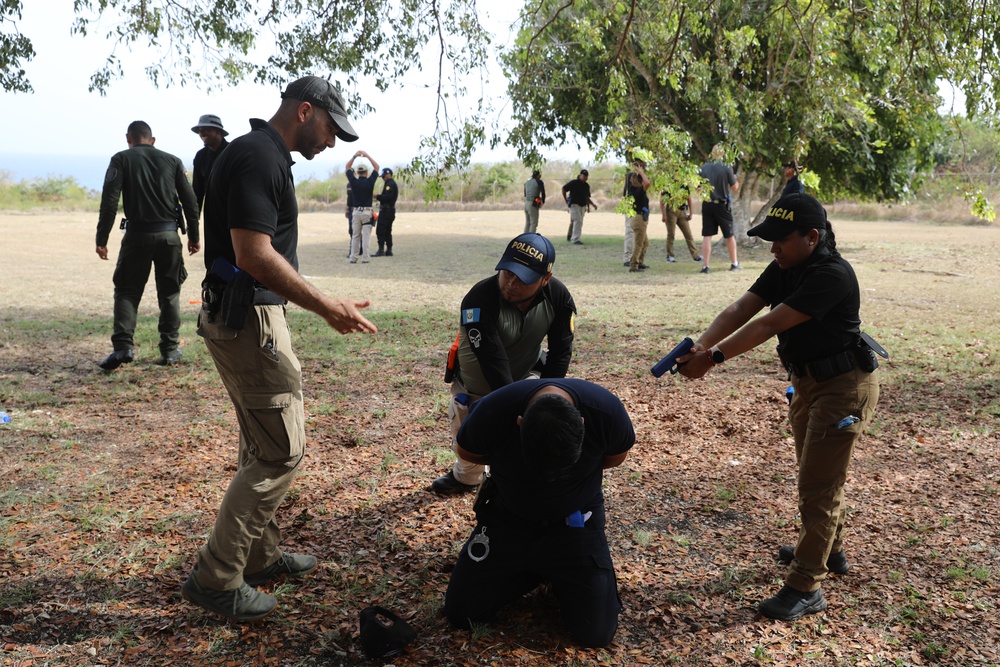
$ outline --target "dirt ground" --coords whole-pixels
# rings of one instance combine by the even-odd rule
[[[847,488],[849,574],[823,584],[830,610],[792,624],[759,617],[754,605],[779,587],[784,573],[773,553],[797,535],[793,452],[784,412],[785,380],[769,344],[698,382],[651,378],[647,369],[681,336],[700,332],[715,313],[745,290],[769,259],[766,248],[741,250],[746,271],[730,273],[718,249],[707,277],[678,245],[676,265],[664,262],[662,223],[651,222],[650,270],[635,276],[622,267],[622,218],[604,210],[586,217],[583,247],[567,246],[563,210],[543,210],[540,229],[556,243],[556,272],[570,287],[580,311],[572,375],[601,383],[622,398],[635,423],[639,443],[624,465],[605,474],[609,532],[624,610],[615,644],[604,650],[578,650],[560,628],[556,602],[545,589],[529,595],[487,628],[471,633],[451,629],[440,610],[451,566],[472,523],[471,498],[437,498],[425,486],[448,467],[443,354],[453,335],[453,315],[470,284],[491,273],[505,242],[523,229],[521,212],[402,213],[395,224],[395,257],[348,265],[346,221],[332,213],[302,215],[299,268],[314,284],[333,295],[372,299],[369,316],[383,331],[375,337],[329,335],[296,308],[290,318],[303,362],[309,448],[303,471],[280,514],[288,549],[318,554],[322,568],[304,583],[278,586],[279,612],[265,622],[242,627],[222,622],[180,600],[179,590],[207,533],[234,467],[235,419],[210,361],[193,331],[202,267],[193,257],[182,296],[185,362],[173,368],[155,367],[155,298],[147,287],[138,360],[109,376],[94,365],[110,351],[111,281],[118,241],[112,237],[112,262],[94,254],[92,213],[0,214],[0,234],[5,241],[0,319],[0,402],[14,420],[0,429],[0,664],[7,665],[823,665],[1000,665],[1000,579],[998,333],[1000,228],[833,220],[841,249],[855,267],[864,292],[862,318],[895,357],[879,371],[883,389],[876,420],[856,452]],[[371,603],[403,614],[419,632],[416,642],[392,661],[370,662],[359,652],[357,613]],[[440,337],[424,337],[427,326],[440,326]]]

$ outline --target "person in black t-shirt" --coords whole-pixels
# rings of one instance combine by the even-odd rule
[[[778,559],[790,563],[784,586],[777,595],[761,602],[758,611],[771,618],[791,621],[827,608],[821,585],[830,572],[845,574],[849,568],[842,537],[846,513],[844,486],[853,449],[874,413],[880,388],[872,371],[878,366],[867,341],[860,333],[860,287],[851,265],[837,252],[835,238],[823,206],[811,196],[796,193],[779,198],[763,222],[747,233],[772,242],[771,251],[775,258],[746,293],[720,313],[695,343],[692,353],[680,358],[680,374],[697,379],[714,367],[777,336],[779,357],[791,376],[794,392],[788,409],[798,467],[798,504],[802,522],[796,547],[780,547]],[[751,319],[767,305],[772,310],[759,318]]]
[[[395,218],[395,209],[398,198],[398,186],[393,177],[393,171],[387,167],[382,170],[381,176],[383,181],[382,192],[375,197],[379,203],[378,219],[376,225],[376,235],[378,246],[377,252],[371,256],[375,257],[384,256],[389,257],[393,256],[393,247],[392,228]]]
[[[629,219],[629,226],[633,234],[633,248],[630,260],[629,272],[637,272],[649,268],[643,261],[649,244],[647,235],[649,212],[649,201],[647,192],[650,182],[641,163],[637,161],[634,172],[630,175],[628,185],[627,194],[633,198],[632,213]]]
[[[206,275],[197,332],[204,340],[232,402],[239,425],[238,466],[224,496],[208,541],[199,551],[197,564],[182,588],[184,599],[236,621],[254,621],[274,611],[277,599],[257,588],[279,579],[305,577],[318,566],[315,556],[286,553],[281,548],[281,531],[275,516],[293,481],[304,455],[306,441],[301,366],[292,346],[284,309],[287,300],[319,315],[338,333],[377,332],[377,328],[360,313],[371,302],[332,298],[316,289],[297,272],[298,208],[291,168],[293,149],[308,161],[337,141],[354,141],[358,138],[347,117],[341,93],[326,79],[307,75],[287,85],[280,107],[270,120],[251,119],[251,132],[234,140],[212,167],[205,205]]]
[[[591,198],[591,189],[588,183],[589,173],[585,168],[579,172],[578,177],[563,185],[561,191],[570,213],[570,223],[567,233],[567,241],[577,245],[583,245],[581,238],[583,220],[585,213],[589,212],[592,206],[596,210],[596,205]]]
[[[621,465],[636,440],[630,417],[620,400],[603,387],[580,379],[530,379],[512,383],[485,396],[467,418],[458,434],[458,454],[467,461],[489,465],[492,472],[475,503],[477,525],[461,552],[446,591],[445,612],[452,625],[462,628],[491,620],[501,607],[548,581],[559,603],[562,619],[575,642],[586,647],[604,647],[614,639],[621,607],[607,538],[602,479],[603,470]]]
[[[200,117],[197,125],[191,128],[192,132],[197,133],[203,142],[204,147],[195,154],[192,170],[192,186],[196,196],[199,210],[202,210],[211,169],[216,159],[228,145],[228,141],[224,138],[230,134],[225,130],[219,117],[212,114],[205,114]]]
[[[374,224],[373,197],[375,183],[378,177],[379,165],[366,151],[357,151],[346,164],[346,174],[352,193],[353,214],[351,219],[352,233],[351,252],[349,258],[351,264],[357,263],[360,257],[362,263],[368,263],[370,258],[370,239]],[[358,157],[364,158],[371,162],[371,171],[369,174],[368,165],[361,161],[355,168],[354,164]]]

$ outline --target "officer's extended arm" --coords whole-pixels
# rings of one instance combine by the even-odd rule
[[[360,314],[360,310],[369,306],[371,301],[355,301],[347,299],[334,299],[323,294],[302,277],[272,245],[270,235],[252,230],[233,228],[231,232],[237,264],[240,268],[248,272],[269,289],[298,305],[323,317],[331,327],[343,334],[355,332],[377,333],[377,327]]]

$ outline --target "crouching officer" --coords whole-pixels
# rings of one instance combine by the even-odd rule
[[[562,620],[576,643],[588,647],[603,647],[613,641],[621,608],[614,569],[606,537],[602,471],[622,464],[636,439],[632,422],[620,400],[601,386],[579,379],[531,379],[515,382],[484,396],[466,419],[458,435],[457,454],[467,461],[490,465],[491,472],[475,504],[477,524],[452,573],[445,599],[445,612],[450,622],[461,629],[491,620],[501,607],[548,581],[560,605]]]
[[[117,214],[119,197],[123,196],[127,224],[114,274],[114,329],[111,339],[114,351],[98,365],[109,372],[133,360],[134,336],[138,309],[152,265],[155,272],[155,281],[160,312],[159,323],[161,364],[170,365],[179,362],[180,288],[187,276],[178,229],[183,223],[178,214],[178,198],[187,221],[188,251],[192,256],[200,250],[199,211],[194,191],[187,179],[181,160],[154,147],[155,139],[147,122],[135,121],[128,126],[126,137],[129,148],[114,155],[106,172],[96,237],[96,252],[103,261],[108,259],[107,242]]]
[[[492,391],[515,381],[531,377],[561,378],[566,376],[572,354],[576,307],[568,288],[552,275],[556,253],[550,241],[540,234],[522,234],[511,240],[496,267],[498,273],[477,283],[465,296],[461,304],[459,333],[449,357],[449,370],[445,380],[451,382],[452,399],[448,407],[453,450],[456,446],[455,438],[464,420],[479,399]],[[449,472],[433,480],[430,489],[438,494],[451,495],[473,491],[483,478],[485,467],[462,460],[459,456]],[[547,352],[541,348],[547,340]]]
[[[854,447],[874,413],[879,393],[873,349],[885,352],[860,330],[860,288],[852,266],[837,252],[835,237],[822,204],[809,195],[796,193],[780,197],[762,223],[746,232],[770,242],[774,259],[746,293],[720,313],[697,341],[691,353],[679,358],[681,374],[698,379],[711,369],[777,335],[779,356],[790,374],[794,391],[789,410],[798,467],[798,502],[801,524],[797,546],[779,548],[778,559],[790,561],[783,588],[773,597],[760,602],[759,611],[770,618],[794,620],[827,608],[821,585],[830,572],[845,574],[849,568],[842,535],[846,513],[844,486]],[[750,321],[766,305],[771,312]]]

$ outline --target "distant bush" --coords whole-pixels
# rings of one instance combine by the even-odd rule
[[[94,210],[99,208],[100,194],[79,185],[73,177],[57,177],[37,178],[26,181],[13,181],[10,172],[0,171],[0,209],[11,210],[25,210],[37,208],[48,208]]]

